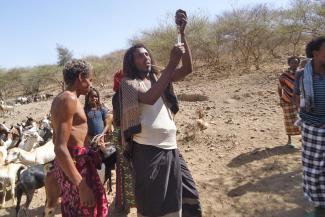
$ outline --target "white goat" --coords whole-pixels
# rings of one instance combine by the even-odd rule
[[[4,142],[1,138],[0,141],[0,145],[6,148],[6,149],[10,149],[11,148],[16,147],[17,143],[18,143],[20,138],[18,137],[20,137],[19,132],[14,126],[8,133],[7,140],[5,141]]]
[[[14,110],[14,106],[6,105],[4,101],[1,101],[0,106],[0,111],[2,114],[3,115],[6,113],[10,112],[11,114]]]
[[[26,97],[18,97],[17,96],[16,103],[27,104],[28,102],[28,98]]]
[[[30,152],[24,150],[19,148],[14,148],[9,150],[7,156],[6,161],[4,162],[9,163],[19,161],[25,165],[31,165],[44,164],[54,160],[55,156],[54,149],[54,145],[52,140],[50,140],[45,144],[37,148]]]
[[[0,124],[0,129],[5,131],[7,132],[11,131],[10,130],[5,124],[1,123]]]
[[[8,151],[7,153],[7,148],[3,146],[0,146],[0,166],[5,164],[5,161],[7,157]]]
[[[5,203],[5,202],[7,187],[8,186],[10,185],[11,189],[11,196],[13,200],[13,204],[16,204],[15,193],[15,184],[17,176],[17,173],[21,170],[26,168],[27,167],[19,163],[13,163],[11,164],[0,166],[0,182],[2,186],[3,198],[1,203],[1,207],[4,207]]]
[[[40,121],[40,125],[39,123],[40,127],[39,126],[40,129],[47,128],[51,128],[51,121],[46,117],[45,117]]]
[[[28,123],[31,125],[25,126],[24,127],[23,129],[22,127],[22,132],[25,134],[30,134],[38,131],[38,126],[36,122],[37,121],[33,121]]]
[[[34,133],[29,133],[27,134],[23,133],[22,136],[21,142],[19,143],[18,148],[20,148],[26,151],[30,151],[38,147],[39,143],[44,141],[42,137],[37,133],[39,132],[32,132]]]

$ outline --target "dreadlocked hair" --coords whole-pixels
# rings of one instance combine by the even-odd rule
[[[141,78],[140,75],[140,73],[136,66],[134,62],[134,51],[135,53],[136,49],[143,48],[147,50],[149,55],[151,59],[151,63],[153,66],[151,67],[151,71],[148,73],[153,73],[157,75],[160,73],[155,65],[155,61],[151,53],[146,47],[146,46],[140,43],[138,43],[129,48],[126,52],[124,56],[123,63],[123,70],[124,76],[129,78],[132,79],[136,79]]]

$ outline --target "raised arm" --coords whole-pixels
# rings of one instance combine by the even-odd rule
[[[179,32],[181,35],[181,41],[183,44],[185,49],[185,53],[182,57],[182,66],[174,71],[172,78],[172,81],[175,82],[179,81],[185,78],[188,74],[192,73],[193,69],[192,64],[192,58],[191,51],[187,42],[185,35],[185,28],[187,24],[187,17],[186,12],[182,10],[178,10],[176,13],[175,20],[176,23],[179,27]]]
[[[176,67],[178,64],[184,52],[184,47],[181,45],[175,45],[172,50],[171,53],[169,62],[166,68],[161,72],[162,74],[158,80],[159,81],[155,82],[149,90],[145,92],[139,91],[138,93],[138,97],[139,101],[145,104],[153,105],[163,93],[163,92],[171,81],[174,73],[175,73]]]

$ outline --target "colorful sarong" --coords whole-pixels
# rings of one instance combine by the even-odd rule
[[[61,200],[61,208],[62,216],[65,217],[104,217],[108,216],[108,204],[104,188],[100,181],[100,179],[97,172],[96,167],[101,161],[100,157],[98,153],[84,147],[75,146],[73,147],[69,147],[69,151],[71,155],[75,162],[76,167],[80,174],[85,179],[87,184],[93,191],[96,201],[96,206],[91,208],[82,206],[80,203],[79,193],[76,185],[71,182],[64,173],[59,166],[57,162],[55,162],[55,172],[58,183],[60,188]]]
[[[305,122],[302,122],[302,153],[303,175],[303,188],[305,197],[310,201],[316,206],[325,207],[325,127],[316,127]]]
[[[281,106],[283,110],[284,116],[284,123],[287,135],[291,136],[292,135],[300,135],[300,131],[299,127],[295,126],[294,124],[297,119],[297,116],[298,110],[295,104],[284,102],[286,101],[281,100]]]
[[[120,210],[122,210],[130,208],[135,207],[134,188],[134,182],[131,171],[129,163],[124,157],[123,154],[124,151],[120,140],[120,129],[118,128],[117,127],[113,133],[113,141],[116,146],[117,159],[116,166],[116,190],[115,207],[116,207]]]

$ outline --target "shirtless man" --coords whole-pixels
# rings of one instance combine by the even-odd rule
[[[54,150],[56,155],[55,163],[55,175],[60,186],[61,200],[61,206],[62,216],[101,216],[106,217],[108,213],[108,205],[105,192],[96,170],[96,167],[100,161],[99,154],[85,147],[87,131],[87,119],[82,106],[78,98],[81,95],[86,95],[90,90],[93,74],[91,65],[84,61],[75,59],[68,62],[63,69],[64,79],[67,89],[54,98],[51,108],[52,122],[54,131],[53,140],[55,146]]]

